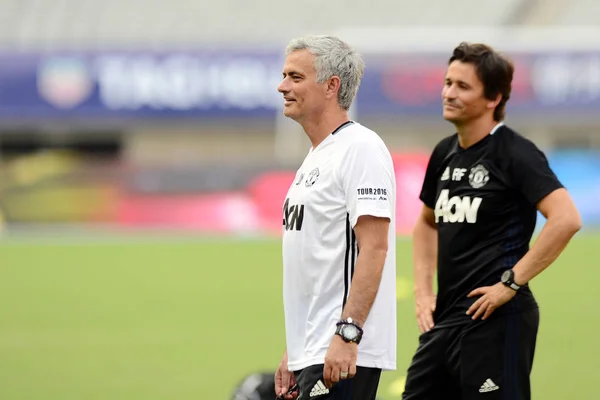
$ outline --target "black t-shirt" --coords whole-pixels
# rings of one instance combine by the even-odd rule
[[[477,287],[495,285],[505,270],[511,268],[526,254],[536,223],[538,202],[562,185],[550,168],[545,155],[530,141],[506,126],[500,126],[496,131],[467,149],[459,147],[457,133],[444,139],[435,147],[429,162],[420,198],[426,205],[434,210],[438,234],[438,291],[434,322],[439,328],[469,322],[471,317],[464,314],[476,298],[467,298],[468,293]],[[513,299],[495,311],[493,315],[517,312],[537,308],[537,304],[529,288],[526,284]]]

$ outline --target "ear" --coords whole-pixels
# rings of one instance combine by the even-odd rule
[[[326,83],[326,98],[329,99],[333,98],[337,98],[338,93],[341,85],[341,81],[339,77],[337,76],[333,76],[327,80]]]
[[[502,99],[502,94],[499,93],[496,97],[496,99],[494,100],[488,100],[487,105],[486,103],[486,108],[491,109],[495,109]]]

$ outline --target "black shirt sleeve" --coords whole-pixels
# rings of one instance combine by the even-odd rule
[[[524,138],[516,142],[512,148],[511,155],[510,171],[515,187],[531,204],[536,205],[545,197],[555,190],[563,187],[563,186],[550,167],[546,157],[542,151],[532,142]]]
[[[447,154],[452,141],[452,136],[441,141],[434,149],[429,160],[421,192],[419,198],[426,206],[433,209],[435,206],[437,191],[437,185],[442,173],[440,170],[444,160]]]

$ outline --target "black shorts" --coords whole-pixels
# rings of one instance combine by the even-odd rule
[[[375,400],[378,388],[381,373],[381,369],[361,367],[358,365],[356,375],[351,379],[341,380],[331,388],[327,388],[324,383],[323,374],[324,364],[319,364],[308,367],[294,373],[299,387],[299,396],[296,400]]]
[[[530,376],[534,356],[539,320],[539,310],[535,309],[515,314],[497,315],[485,321],[478,320],[470,324],[434,329],[421,335],[419,345],[408,371],[407,379],[403,396],[403,400],[469,400],[473,399],[492,400],[527,400],[531,399],[530,388]]]

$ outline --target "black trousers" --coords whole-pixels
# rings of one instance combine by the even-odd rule
[[[298,400],[375,400],[381,375],[381,369],[361,367],[358,365],[356,374],[352,379],[340,380],[340,382],[329,389],[324,385],[323,372],[324,364],[317,364],[295,372],[295,377],[299,387],[299,395]]]
[[[527,400],[531,399],[530,378],[533,363],[539,320],[539,309],[513,314],[498,315],[485,321],[480,320],[464,325],[433,329],[420,336],[419,345],[408,371],[403,400]]]

